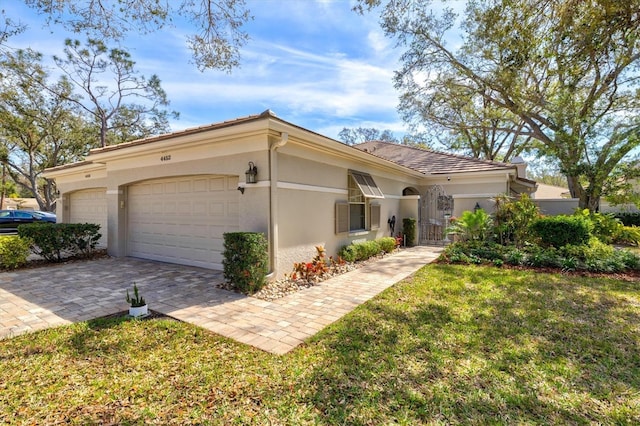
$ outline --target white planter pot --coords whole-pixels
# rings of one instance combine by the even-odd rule
[[[143,317],[148,315],[148,307],[149,306],[146,305],[139,307],[130,307],[129,310],[129,315],[134,318]]]

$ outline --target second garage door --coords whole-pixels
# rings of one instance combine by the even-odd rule
[[[144,182],[130,186],[128,192],[128,227],[127,250],[129,256],[222,270],[223,233],[238,231],[238,178],[231,176],[210,176],[206,175],[154,180]]]
[[[98,245],[105,248],[107,244],[107,213],[106,188],[92,188],[94,189],[83,190],[71,193],[69,200],[70,205],[69,210],[69,223],[92,223],[100,225],[101,238]]]

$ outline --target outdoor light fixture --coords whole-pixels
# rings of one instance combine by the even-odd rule
[[[245,172],[246,176],[246,183],[249,184],[255,184],[256,182],[257,172],[257,168],[252,161],[247,164],[249,165],[249,169]]]
[[[474,209],[474,211],[477,211],[481,209],[481,205],[480,207],[479,202],[476,202]]]

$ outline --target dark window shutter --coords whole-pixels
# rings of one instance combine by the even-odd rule
[[[346,202],[337,202],[335,206],[335,234],[345,233],[349,233],[349,204]]]
[[[381,206],[372,204],[371,206],[370,204],[370,229],[372,230],[376,230],[380,229]]]

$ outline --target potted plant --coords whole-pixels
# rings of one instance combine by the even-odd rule
[[[130,296],[128,289],[127,288],[126,301],[130,304],[129,313],[130,316],[136,318],[143,317],[148,315],[148,307],[145,300],[140,294],[136,284],[134,282],[133,289],[133,297]]]

